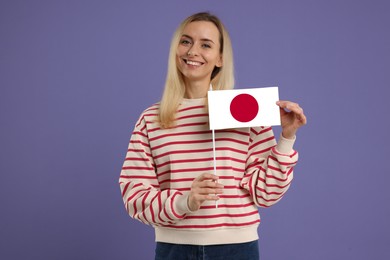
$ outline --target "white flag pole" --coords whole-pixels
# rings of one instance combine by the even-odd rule
[[[212,129],[212,136],[213,152],[213,163],[214,171],[214,175],[217,175],[216,170],[216,157],[215,140],[215,131],[216,130]],[[215,204],[216,208],[218,208],[218,201],[216,201]],[[214,90],[212,88],[212,84],[210,84],[210,91]]]

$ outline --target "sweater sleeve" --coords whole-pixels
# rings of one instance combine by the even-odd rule
[[[156,174],[155,165],[151,151],[145,120],[142,116],[137,123],[131,137],[126,156],[120,175],[119,182],[123,200],[127,211],[130,216],[144,223],[157,226],[162,225],[172,224],[184,218],[186,213],[189,212],[187,204],[187,196],[176,190],[167,189],[161,190]]]
[[[263,128],[251,128],[250,138],[250,142],[246,164],[246,172],[241,182],[241,186],[248,191],[256,204],[261,207],[268,207],[278,202],[284,195],[290,186],[293,176],[293,171],[298,159],[298,153],[292,149],[295,140],[286,139],[281,136],[277,144],[271,127]]]

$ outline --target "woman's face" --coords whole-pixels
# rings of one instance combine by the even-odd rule
[[[205,21],[196,21],[188,24],[184,29],[176,52],[177,66],[180,72],[183,74],[185,81],[205,81],[209,82],[211,79],[211,74],[214,68],[222,66],[222,56],[219,51],[220,50],[219,33],[218,29],[213,23]]]

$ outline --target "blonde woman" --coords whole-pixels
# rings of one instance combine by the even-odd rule
[[[213,161],[211,132],[208,127],[207,92],[211,85],[214,90],[231,89],[234,85],[232,48],[229,36],[221,21],[214,15],[207,13],[197,13],[184,20],[175,32],[170,49],[168,70],[164,93],[161,102],[147,108],[141,115],[135,126],[130,142],[120,177],[120,185],[126,210],[131,217],[154,227],[157,245],[155,259],[259,259],[257,227],[261,223],[257,207],[268,207],[279,201],[290,186],[293,176],[293,168],[297,162],[298,154],[293,148],[296,133],[299,127],[306,124],[306,118],[301,108],[295,103],[287,101],[279,101],[282,123],[282,134],[277,142],[270,127],[263,126],[215,131],[216,148],[217,174],[213,175]],[[214,206],[218,200],[218,207]]]

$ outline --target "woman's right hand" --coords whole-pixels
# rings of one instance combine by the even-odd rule
[[[218,194],[223,194],[223,185],[218,183],[217,184],[218,176],[213,174],[205,173],[196,178],[193,182],[191,186],[191,190],[187,201],[189,209],[192,211],[196,211],[200,208],[201,204],[205,201],[215,201],[219,200]]]

